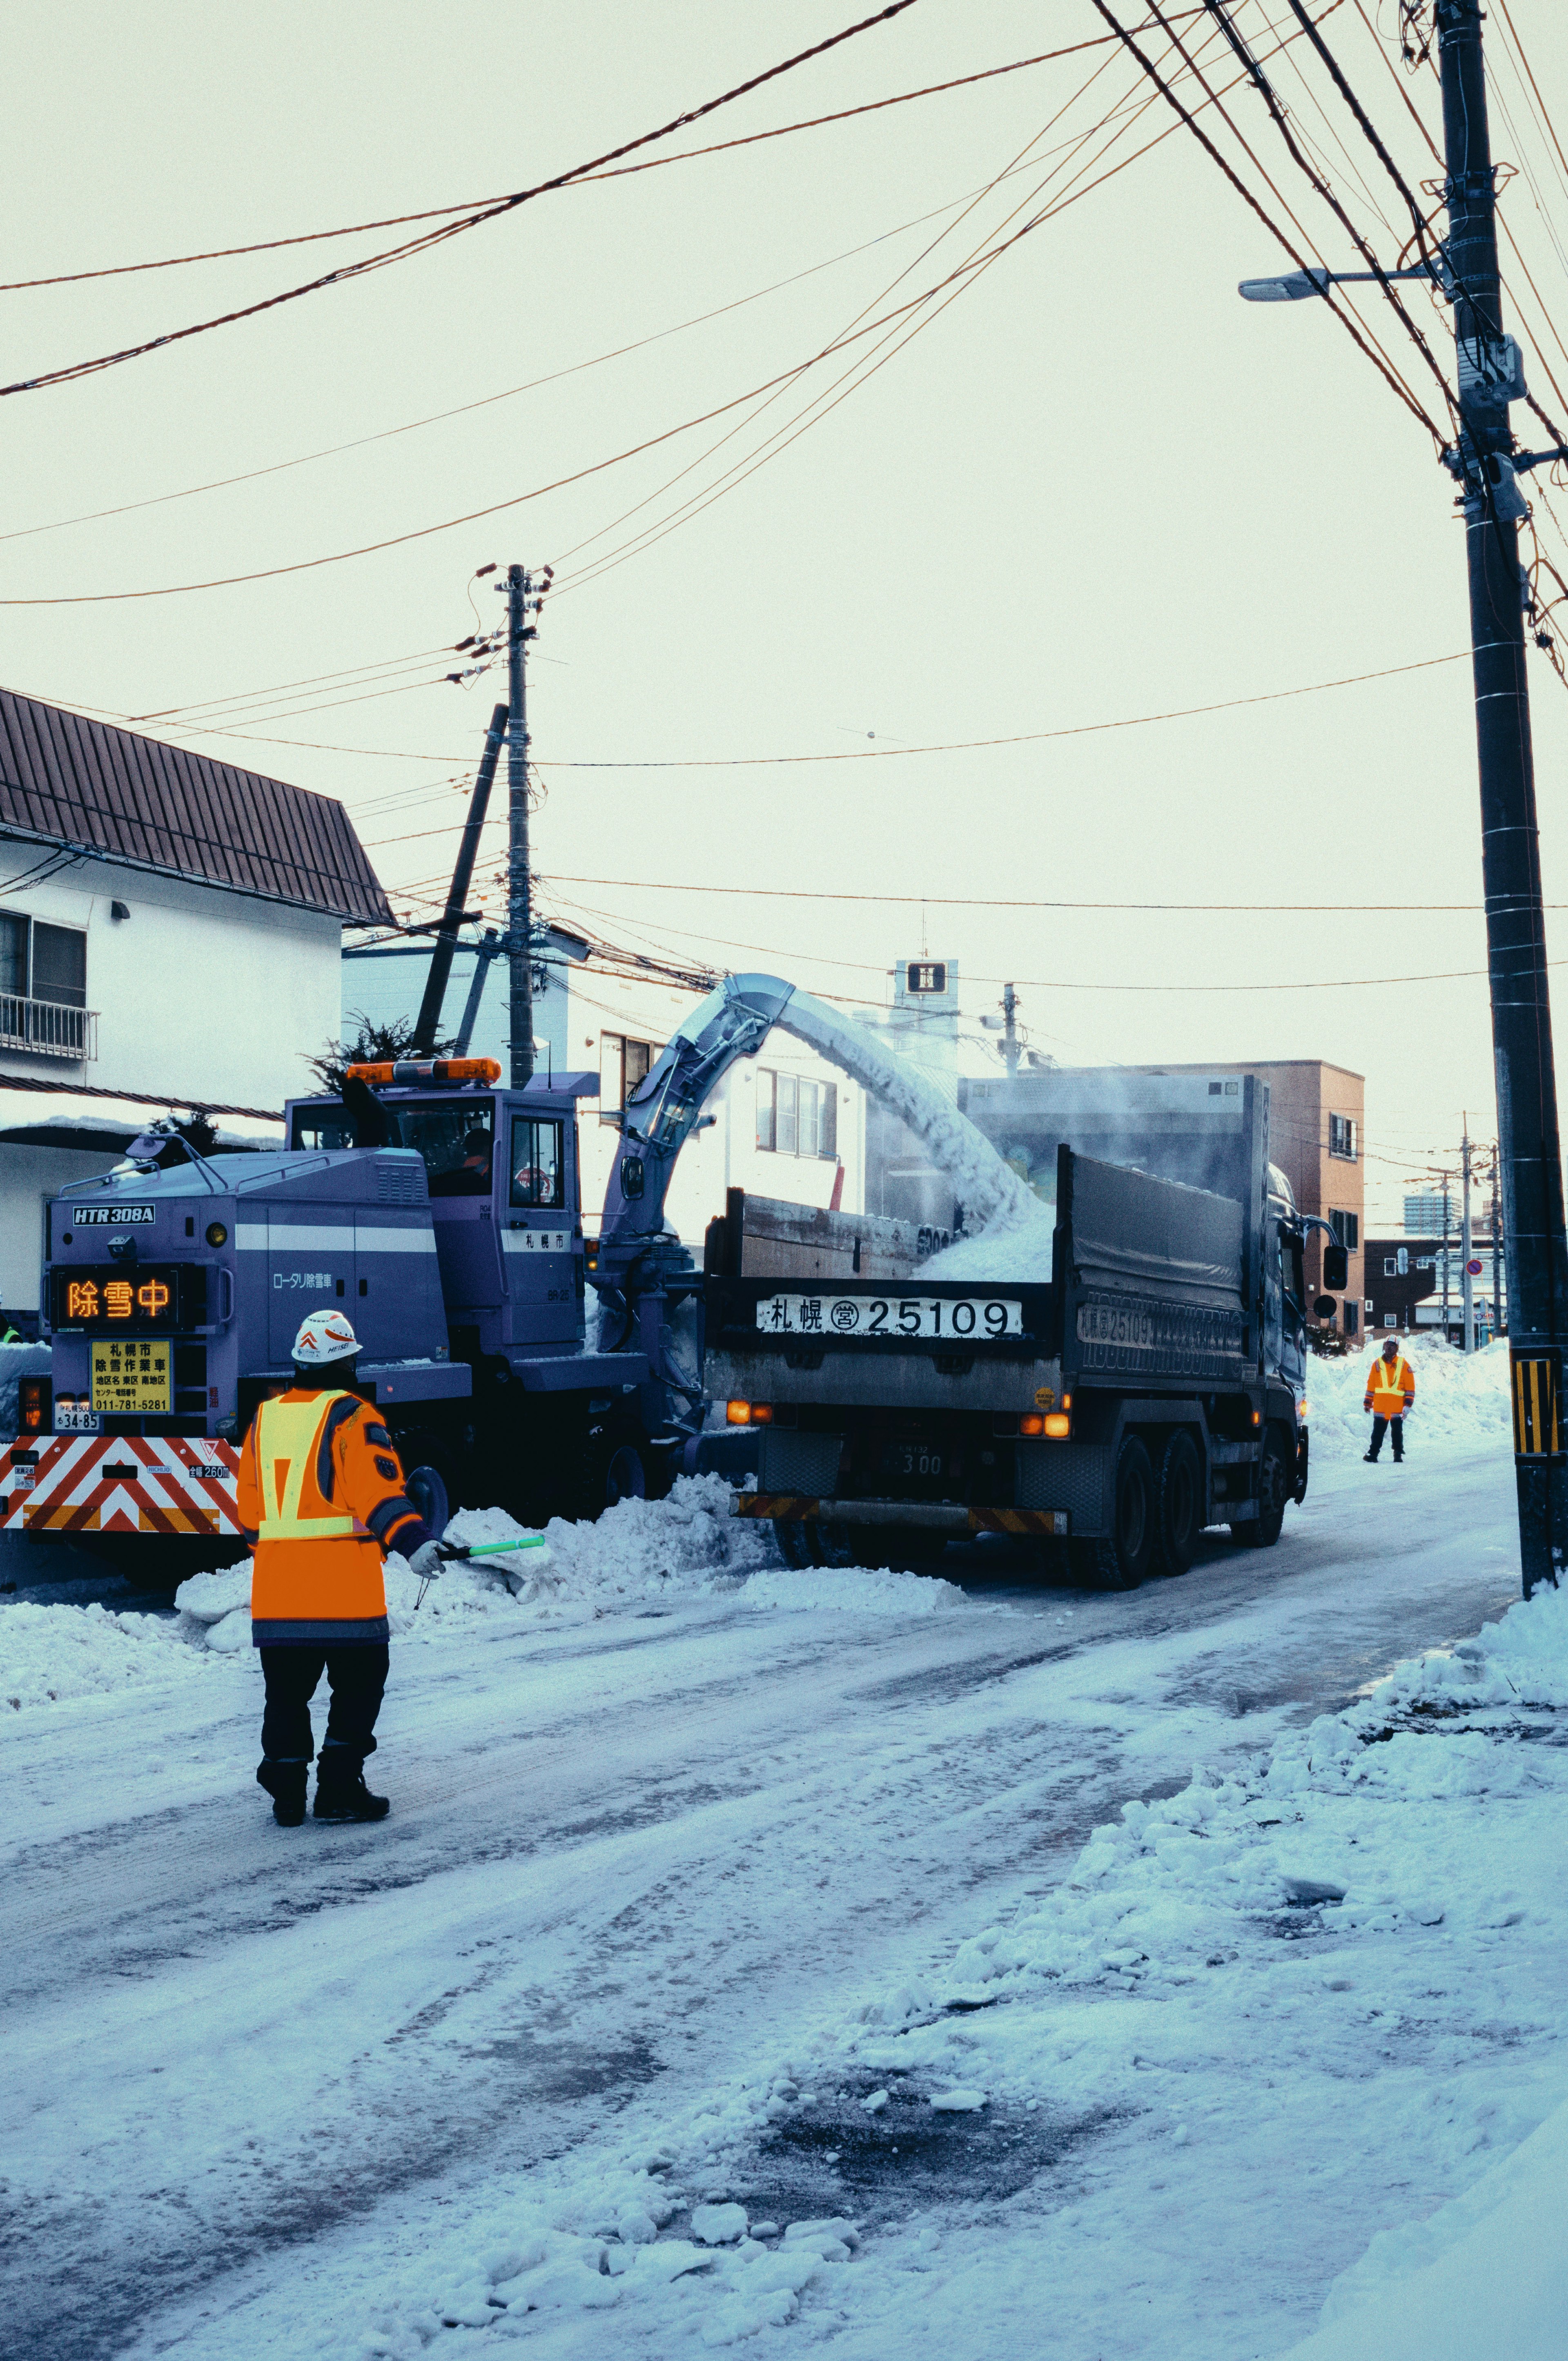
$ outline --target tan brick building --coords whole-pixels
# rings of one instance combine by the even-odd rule
[[[1270,1084],[1270,1158],[1289,1180],[1298,1210],[1329,1219],[1349,1250],[1349,1278],[1339,1323],[1351,1337],[1360,1337],[1365,1287],[1364,1272],[1365,1180],[1363,1156],[1365,1077],[1316,1059],[1280,1061],[1221,1061],[1200,1066],[1163,1067],[1152,1071],[1251,1073]],[[1304,1262],[1310,1300],[1321,1289],[1321,1234],[1310,1241]]]

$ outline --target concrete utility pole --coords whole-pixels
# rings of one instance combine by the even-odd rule
[[[1482,816],[1482,843],[1508,1274],[1517,1493],[1524,1596],[1543,1581],[1556,1587],[1568,1550],[1568,1474],[1559,1408],[1563,1339],[1568,1331],[1568,1260],[1545,947],[1517,526],[1525,506],[1516,485],[1508,401],[1523,393],[1517,346],[1502,333],[1496,222],[1496,184],[1490,148],[1479,0],[1435,0],[1445,137],[1446,259],[1453,277],[1462,431],[1453,463],[1461,480],[1466,533]]]
[[[529,571],[516,563],[509,567],[505,592],[508,598],[509,704],[507,718],[510,806],[508,942],[510,976],[510,1085],[520,1089],[532,1080],[534,1069],[532,1001],[532,914],[530,868],[525,659],[526,642],[536,636],[536,627],[527,620],[543,603]]]
[[[1006,982],[1003,992],[1003,1054],[1009,1080],[1015,1079],[1020,1055],[1016,1021],[1017,998],[1014,983]]]
[[[1466,1113],[1462,1145],[1463,1201],[1462,1222],[1462,1304],[1463,1350],[1468,1356],[1475,1348],[1473,1283],[1469,1267],[1472,1257],[1471,1183],[1471,1144],[1468,1135]]]
[[[489,724],[441,927],[437,932],[425,988],[410,1048],[416,1059],[432,1055],[437,1038],[447,984],[478,851],[502,739],[508,726],[508,707],[497,704]]]

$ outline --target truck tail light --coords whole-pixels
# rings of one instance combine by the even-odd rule
[[[1048,1414],[1044,1418],[1044,1432],[1047,1437],[1055,1439],[1067,1439],[1070,1433],[1070,1418],[1064,1411]]]
[[[743,1400],[730,1400],[727,1405],[727,1422],[731,1425],[741,1426],[772,1422],[773,1418],[773,1405],[765,1403],[752,1403]]]
[[[52,1382],[48,1377],[35,1376],[21,1378],[18,1388],[19,1424],[27,1433],[38,1433],[52,1422]]]
[[[1018,1433],[1023,1436],[1038,1437],[1044,1434],[1047,1430],[1047,1420],[1039,1412],[1022,1414],[1017,1421]]]

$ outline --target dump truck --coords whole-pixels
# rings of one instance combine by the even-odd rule
[[[1152,1570],[1184,1571],[1204,1527],[1223,1523],[1239,1543],[1266,1546],[1278,1540],[1288,1504],[1305,1499],[1309,1463],[1302,1250],[1308,1226],[1268,1155],[1268,1088],[1259,1077],[1147,1078],[1086,1071],[1003,1085],[972,1115],[1045,1201],[1032,1246],[981,1237],[963,1247],[964,1276],[794,1277],[749,1265],[743,1206],[731,1202],[710,1234],[707,1253],[707,1380],[732,1424],[753,1433],[755,1483],[736,1496],[736,1514],[772,1521],[786,1560],[796,1565],[929,1562],[951,1538],[992,1532],[1032,1538],[1102,1587],[1132,1587]],[[1327,1283],[1343,1286],[1343,1248],[1325,1248]],[[1068,1135],[1075,1129],[1124,1160],[1085,1153]]]

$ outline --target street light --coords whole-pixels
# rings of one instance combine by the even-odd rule
[[[1450,291],[1442,265],[1423,263],[1415,266],[1395,269],[1380,273],[1370,271],[1333,272],[1321,268],[1240,282],[1238,291],[1245,300],[1255,302],[1294,302],[1315,296],[1325,296],[1329,286],[1358,282],[1381,284],[1387,281],[1421,279],[1434,283],[1447,295]]]

